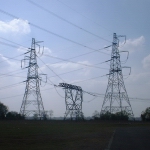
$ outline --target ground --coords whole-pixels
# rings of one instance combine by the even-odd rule
[[[85,121],[81,122],[71,121],[73,122],[65,121],[0,121],[0,149],[7,150],[43,150],[47,149],[56,150],[93,150],[103,150],[107,149],[113,134],[115,130],[115,134],[110,149],[113,145],[113,142],[118,140],[117,138],[117,134],[122,137],[122,132],[118,131],[121,129],[129,129],[129,133],[133,129],[138,130],[137,128],[146,129],[144,132],[149,133],[150,129],[150,123],[134,122],[120,122],[116,121],[116,122],[93,121]],[[139,132],[143,134],[143,131]],[[125,132],[127,131],[123,131],[123,133]]]

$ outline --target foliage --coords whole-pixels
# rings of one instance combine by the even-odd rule
[[[51,121],[54,111],[53,113],[53,110],[50,110],[49,113],[49,117]]]
[[[22,115],[17,113],[18,112],[12,111],[10,113],[9,111],[6,115],[6,118],[9,120],[23,120],[24,119],[24,115],[23,117]]]
[[[100,119],[103,120],[110,120],[112,114],[111,113],[107,111],[105,114],[100,114]]]
[[[94,120],[99,120],[100,115],[98,111],[96,110],[95,110],[92,117]]]
[[[33,116],[34,121],[35,120],[38,120],[38,114],[35,113]]]
[[[150,107],[147,107],[146,110],[141,113],[141,117],[143,121],[150,121]]]
[[[100,117],[101,120],[128,120],[129,119],[129,115],[126,111],[118,112],[117,112],[114,114],[107,111],[105,114],[101,114]]]
[[[6,115],[8,111],[8,107],[4,105],[4,104],[0,102],[0,119],[5,119],[6,117]]]

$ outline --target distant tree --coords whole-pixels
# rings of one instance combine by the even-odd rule
[[[143,121],[150,121],[150,107],[147,107],[146,110],[141,113],[141,117]]]
[[[8,111],[8,107],[4,105],[4,104],[0,102],[0,119],[5,119],[6,117],[6,115]]]
[[[75,112],[75,119],[76,121],[79,120],[77,121],[84,120],[84,116],[83,112],[82,112],[79,110]]]
[[[43,120],[47,120],[48,118],[48,116],[47,111],[44,111],[43,116]]]
[[[51,120],[54,113],[53,110],[50,110],[49,112],[49,116],[50,120]]]
[[[112,120],[128,120],[129,119],[129,115],[126,111],[122,111],[120,112],[116,112],[118,113],[114,114],[115,118],[113,119],[112,117]]]
[[[126,111],[117,112],[114,114],[107,111],[105,114],[101,114],[100,119],[103,120],[128,120],[129,118],[130,113],[129,115]]]
[[[23,120],[24,119],[24,115],[23,117],[22,115],[17,113],[18,112],[12,111],[10,113],[9,111],[6,115],[6,118],[9,120]]]
[[[100,117],[100,115],[98,111],[96,110],[95,110],[92,117],[93,117],[94,120],[98,120]]]
[[[111,114],[108,110],[106,113],[100,114],[100,119],[103,120],[110,120],[111,116]]]
[[[38,120],[38,114],[36,112],[33,116],[33,118],[34,120]]]

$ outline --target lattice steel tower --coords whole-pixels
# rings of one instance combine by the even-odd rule
[[[120,112],[128,114],[129,117],[133,117],[133,113],[129,99],[124,83],[123,77],[121,64],[120,57],[120,51],[118,50],[119,44],[119,37],[123,37],[121,36],[117,36],[115,32],[113,35],[113,37],[112,50],[110,62],[110,67],[109,74],[108,83],[104,99],[101,111],[101,115],[105,114],[109,112],[109,113],[114,114],[118,112]]]
[[[82,88],[79,86],[77,86],[65,83],[60,83],[59,86],[64,88],[65,90],[65,96],[66,110],[64,118],[65,121],[66,119],[69,115],[71,120],[73,119],[80,120],[78,119],[83,119],[82,106],[83,99],[83,95]]]
[[[37,57],[36,52],[36,44],[37,46],[39,42],[36,42],[34,38],[32,38],[32,44],[30,50],[26,53],[24,54],[30,53],[30,56],[25,56],[25,59],[22,61],[29,61],[29,65],[26,67],[24,68],[28,68],[27,79],[25,82],[26,82],[26,86],[24,95],[22,103],[20,110],[20,114],[24,115],[26,117],[30,116],[35,114],[39,116],[36,116],[41,119],[42,118],[46,115],[45,114],[44,108],[40,91],[39,83],[41,79],[38,73]]]

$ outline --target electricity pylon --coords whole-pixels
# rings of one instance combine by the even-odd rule
[[[120,57],[120,52],[118,48],[119,46],[119,37],[124,37],[122,36],[117,36],[115,32],[113,35],[113,37],[112,50],[110,62],[110,67],[109,74],[106,75],[109,75],[107,88],[106,91],[102,107],[100,115],[106,114],[107,113],[114,114],[118,112],[128,115],[129,117],[133,117],[134,116],[127,92],[125,87],[123,77],[121,64]],[[126,67],[124,68],[128,68],[130,67]],[[123,52],[125,52],[124,50]]]
[[[36,50],[36,44],[39,48],[41,47],[37,44],[41,42],[36,42],[34,38],[32,38],[32,42],[30,50],[24,54],[30,53],[30,56],[25,56],[25,60],[24,58],[21,63],[27,61],[29,62],[27,67],[24,68],[28,68],[27,79],[25,82],[26,82],[26,86],[24,95],[22,103],[20,110],[20,114],[24,115],[26,117],[30,117],[28,116],[35,115],[36,113],[36,117],[41,118],[45,117],[45,113],[44,108],[40,91],[40,87],[39,87],[41,79],[40,75],[38,74],[38,70]]]
[[[77,86],[65,83],[60,83],[59,86],[64,88],[65,90],[65,96],[66,110],[64,118],[65,121],[70,114],[70,118],[71,120],[76,119],[76,120],[83,119],[82,106],[83,99],[83,95],[82,88],[79,86]]]

